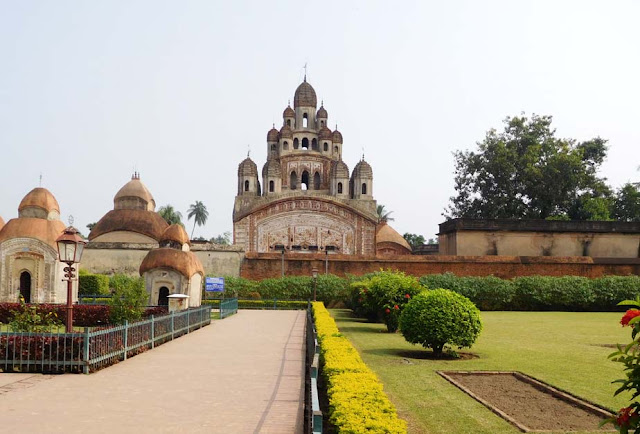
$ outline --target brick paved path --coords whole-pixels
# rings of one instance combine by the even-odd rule
[[[303,424],[304,369],[304,339],[305,313],[301,311],[240,311],[240,313],[116,365],[90,375],[68,374],[56,376],[0,373],[0,432],[21,433],[76,432],[159,433],[301,433]]]

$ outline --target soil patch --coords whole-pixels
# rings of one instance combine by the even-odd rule
[[[612,415],[608,410],[583,400],[519,372],[465,371],[437,372],[452,383],[523,431],[596,431],[601,420]],[[602,429],[602,431],[611,431],[611,424]]]
[[[450,361],[476,359],[480,357],[476,354],[463,352],[457,352],[457,357],[454,355],[446,353],[439,355],[435,355],[432,351],[422,350],[407,350],[405,351],[398,351],[395,355],[408,359],[435,360],[445,360]]]

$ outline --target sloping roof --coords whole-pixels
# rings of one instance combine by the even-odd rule
[[[184,276],[189,278],[195,274],[200,274],[204,277],[204,269],[200,261],[194,253],[165,247],[151,250],[145,257],[139,270],[141,276],[146,272],[154,269],[165,268],[171,269],[176,271]]]
[[[66,227],[60,220],[49,220],[37,218],[22,217],[13,219],[6,223],[0,230],[0,242],[15,238],[33,238],[46,243],[57,250],[56,240],[63,232]]]
[[[125,184],[116,194],[114,198],[114,203],[118,201],[119,199],[127,197],[137,197],[142,199],[148,203],[153,203],[155,207],[155,202],[151,193],[138,177],[133,177],[130,181]]]
[[[394,229],[385,222],[380,222],[376,230],[376,244],[385,242],[397,244],[407,249],[408,249],[411,253],[412,249],[409,243]]]
[[[139,233],[150,237],[158,241],[169,225],[158,213],[151,211],[127,209],[119,209],[110,211],[98,221],[89,235],[90,241],[101,235],[112,232],[119,231],[126,231]]]
[[[178,243],[181,245],[188,244],[190,245],[189,237],[182,225],[178,224],[172,224],[163,232],[160,238],[160,243],[173,241]]]
[[[18,209],[19,212],[25,208],[30,207],[37,207],[45,210],[47,213],[54,210],[60,212],[59,204],[51,192],[46,189],[41,187],[37,187],[30,191],[22,200]]]

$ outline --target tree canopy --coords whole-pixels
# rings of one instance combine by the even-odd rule
[[[205,224],[208,218],[209,213],[208,212],[205,205],[201,201],[197,201],[193,204],[191,204],[187,214],[188,219],[194,218],[194,225],[192,231],[191,238],[193,238],[193,234],[195,229],[196,223],[199,227]]]
[[[388,211],[385,209],[385,205],[377,205],[377,210],[378,222],[385,222],[394,221],[394,218],[390,217],[390,215],[394,212],[392,211]]]
[[[417,247],[421,246],[425,244],[425,240],[424,236],[416,234],[410,233],[405,233],[404,235],[403,233],[403,237],[411,246],[411,247],[415,249]]]
[[[520,116],[505,118],[503,131],[489,130],[475,151],[455,151],[455,194],[445,215],[449,217],[490,218],[531,218],[538,219],[567,217],[571,219],[609,219],[611,190],[597,172],[607,153],[606,141],[598,137],[583,142],[555,137],[551,116]]]
[[[182,215],[179,211],[175,210],[173,206],[168,204],[168,205],[163,206],[158,209],[158,214],[169,224],[179,224],[183,226],[182,219]]]

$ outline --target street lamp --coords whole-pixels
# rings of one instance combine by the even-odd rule
[[[77,230],[70,225],[64,231],[56,240],[60,261],[68,265],[63,269],[65,273],[64,277],[67,279],[67,294],[66,317],[66,332],[70,334],[73,330],[72,280],[75,277],[73,264],[80,262],[84,247],[86,243],[78,234]]]
[[[318,269],[315,267],[312,268],[313,286],[313,300],[316,301],[317,280],[318,273]]]

